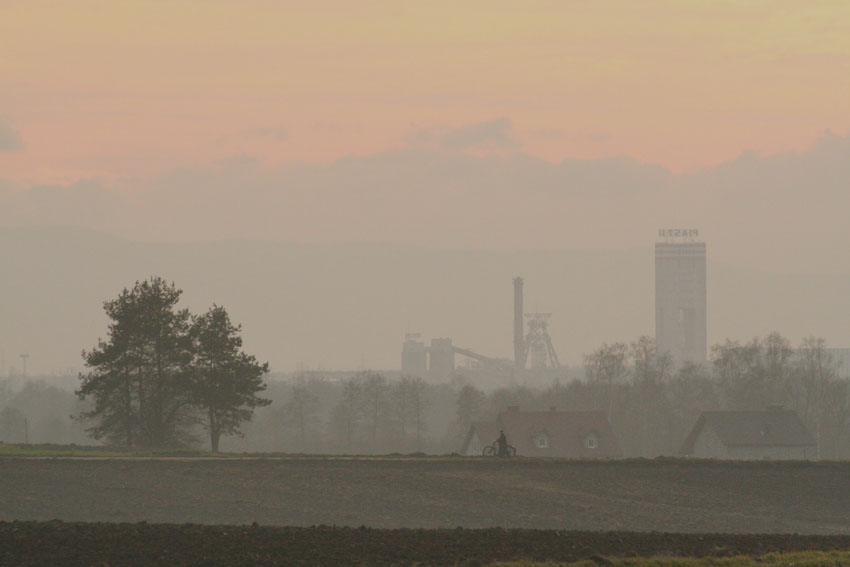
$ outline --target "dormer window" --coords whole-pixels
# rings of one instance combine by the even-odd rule
[[[590,449],[592,450],[598,448],[598,438],[595,433],[589,433],[584,439],[583,444],[586,449]]]
[[[547,434],[541,432],[534,440],[535,446],[539,449],[545,449],[549,447],[549,439]]]

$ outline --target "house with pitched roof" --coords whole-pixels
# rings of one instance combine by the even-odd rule
[[[581,459],[592,458],[616,458],[622,456],[619,443],[604,412],[598,411],[559,411],[553,408],[547,411],[520,411],[517,406],[510,406],[493,421],[473,423],[463,443],[461,455],[481,456],[483,449],[497,439],[500,431],[504,431],[510,445],[515,446],[517,456],[571,458]]]
[[[708,411],[702,413],[680,449],[680,455],[690,457],[703,458],[753,460],[758,459],[789,460],[804,460],[817,458],[817,443],[796,412],[777,406],[772,406],[762,411]]]

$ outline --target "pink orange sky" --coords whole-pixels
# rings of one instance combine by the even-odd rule
[[[326,162],[352,154],[364,155],[419,143],[465,126],[505,118],[512,127],[512,139],[476,151],[523,152],[551,161],[624,155],[681,173],[732,159],[748,149],[763,154],[806,148],[825,130],[850,132],[850,3],[845,0],[705,1],[403,2],[320,1],[295,3],[254,0],[157,1],[97,0],[53,2],[6,0],[0,6],[0,178],[20,186],[94,179],[120,188],[122,181],[238,155],[257,157],[262,163]]]

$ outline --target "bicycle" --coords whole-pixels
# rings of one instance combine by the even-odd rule
[[[493,442],[492,444],[485,447],[482,452],[483,456],[500,456],[499,451],[499,447],[497,442]],[[516,457],[516,450],[514,446],[508,444],[505,456],[510,457]]]

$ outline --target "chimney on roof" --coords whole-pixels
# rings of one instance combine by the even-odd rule
[[[506,407],[506,411],[511,413],[520,411],[519,410],[519,406],[517,405],[511,405]]]

